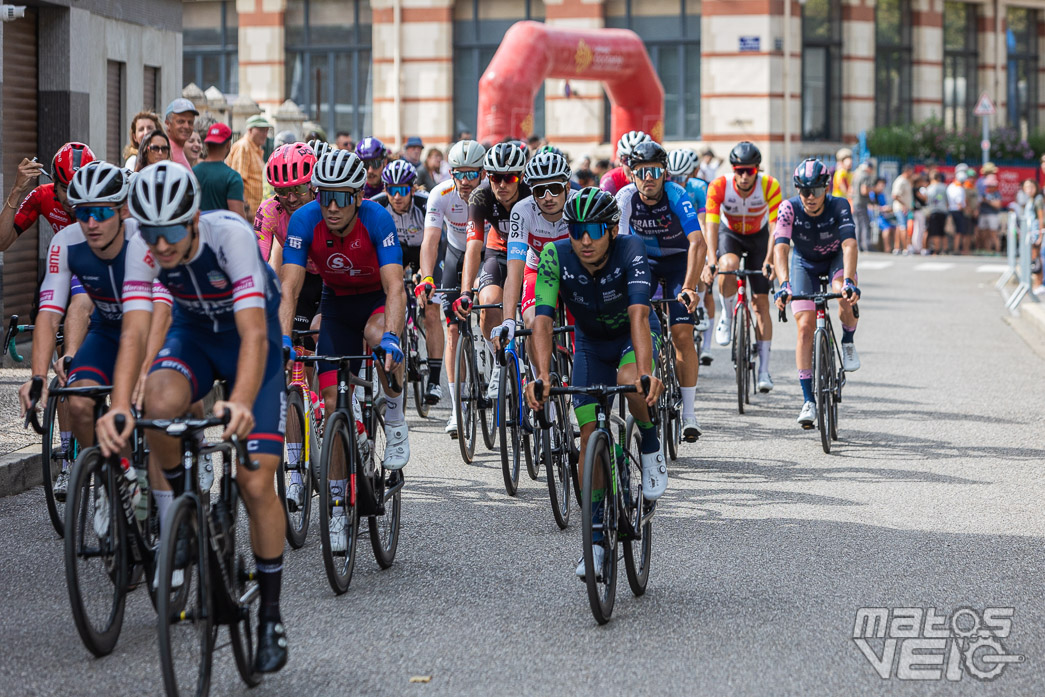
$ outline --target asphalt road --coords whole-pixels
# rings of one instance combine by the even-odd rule
[[[282,606],[291,644],[290,664],[249,695],[670,695],[969,694],[1026,695],[1045,693],[1045,570],[1042,466],[1045,460],[1044,358],[1004,321],[991,260],[904,258],[866,255],[861,272],[863,318],[856,338],[864,366],[851,377],[840,412],[841,439],[832,455],[823,454],[816,434],[795,426],[801,395],[793,362],[794,322],[776,326],[773,394],[756,396],[747,415],[737,416],[727,349],[715,347],[715,363],[702,371],[697,408],[706,434],[698,444],[685,446],[655,520],[653,562],[647,595],[632,598],[622,572],[613,620],[600,628],[590,615],[584,587],[572,574],[581,548],[577,510],[567,532],[556,529],[543,483],[524,479],[518,498],[505,496],[496,454],[484,453],[468,467],[442,431],[447,409],[437,409],[426,423],[411,417],[413,459],[408,467],[399,553],[392,570],[379,571],[366,546],[361,548],[351,589],[337,598],[327,586],[314,525],[305,548],[287,553]],[[60,543],[50,531],[39,488],[0,501],[0,637],[0,695],[151,695],[161,693],[154,613],[143,591],[131,595],[120,642],[112,656],[94,660],[80,644],[68,608]],[[956,665],[957,681],[882,679],[853,641],[854,620],[859,607],[934,608],[944,618],[960,608],[1012,607],[1011,635],[1001,640],[1008,653],[1025,657],[986,685]],[[212,695],[246,694],[225,648],[216,661]],[[897,643],[896,662],[913,648]],[[884,639],[871,639],[875,652],[886,650]]]

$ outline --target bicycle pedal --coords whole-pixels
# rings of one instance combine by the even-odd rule
[[[807,424],[802,424],[803,431],[804,430],[813,430],[814,428],[814,424],[810,424],[806,425]]]

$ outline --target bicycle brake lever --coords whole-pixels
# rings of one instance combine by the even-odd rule
[[[255,471],[259,469],[259,463],[251,459],[247,450],[246,446],[237,436],[233,435],[230,439],[236,450],[239,463],[251,471]]]
[[[787,320],[786,310],[779,310],[778,313],[778,321],[785,323],[789,320]]]
[[[29,409],[27,409],[25,422],[22,428],[27,428],[31,425],[36,433],[40,435],[44,435],[44,428],[40,425],[36,411],[37,405],[42,394],[43,384],[43,378],[35,375],[32,379],[29,395],[30,401]]]

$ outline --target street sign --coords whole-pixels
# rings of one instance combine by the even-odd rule
[[[996,106],[986,91],[981,93],[978,101],[974,109],[974,115],[979,116],[993,116],[996,112]]]

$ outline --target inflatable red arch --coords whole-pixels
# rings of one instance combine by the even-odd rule
[[[479,83],[477,133],[479,141],[496,142],[506,138],[524,138],[530,135],[534,100],[545,78],[566,78],[602,81],[611,102],[611,132],[614,145],[624,132],[641,129],[660,142],[663,134],[664,90],[641,39],[632,31],[621,29],[563,29],[532,21],[521,21],[510,27]]]

